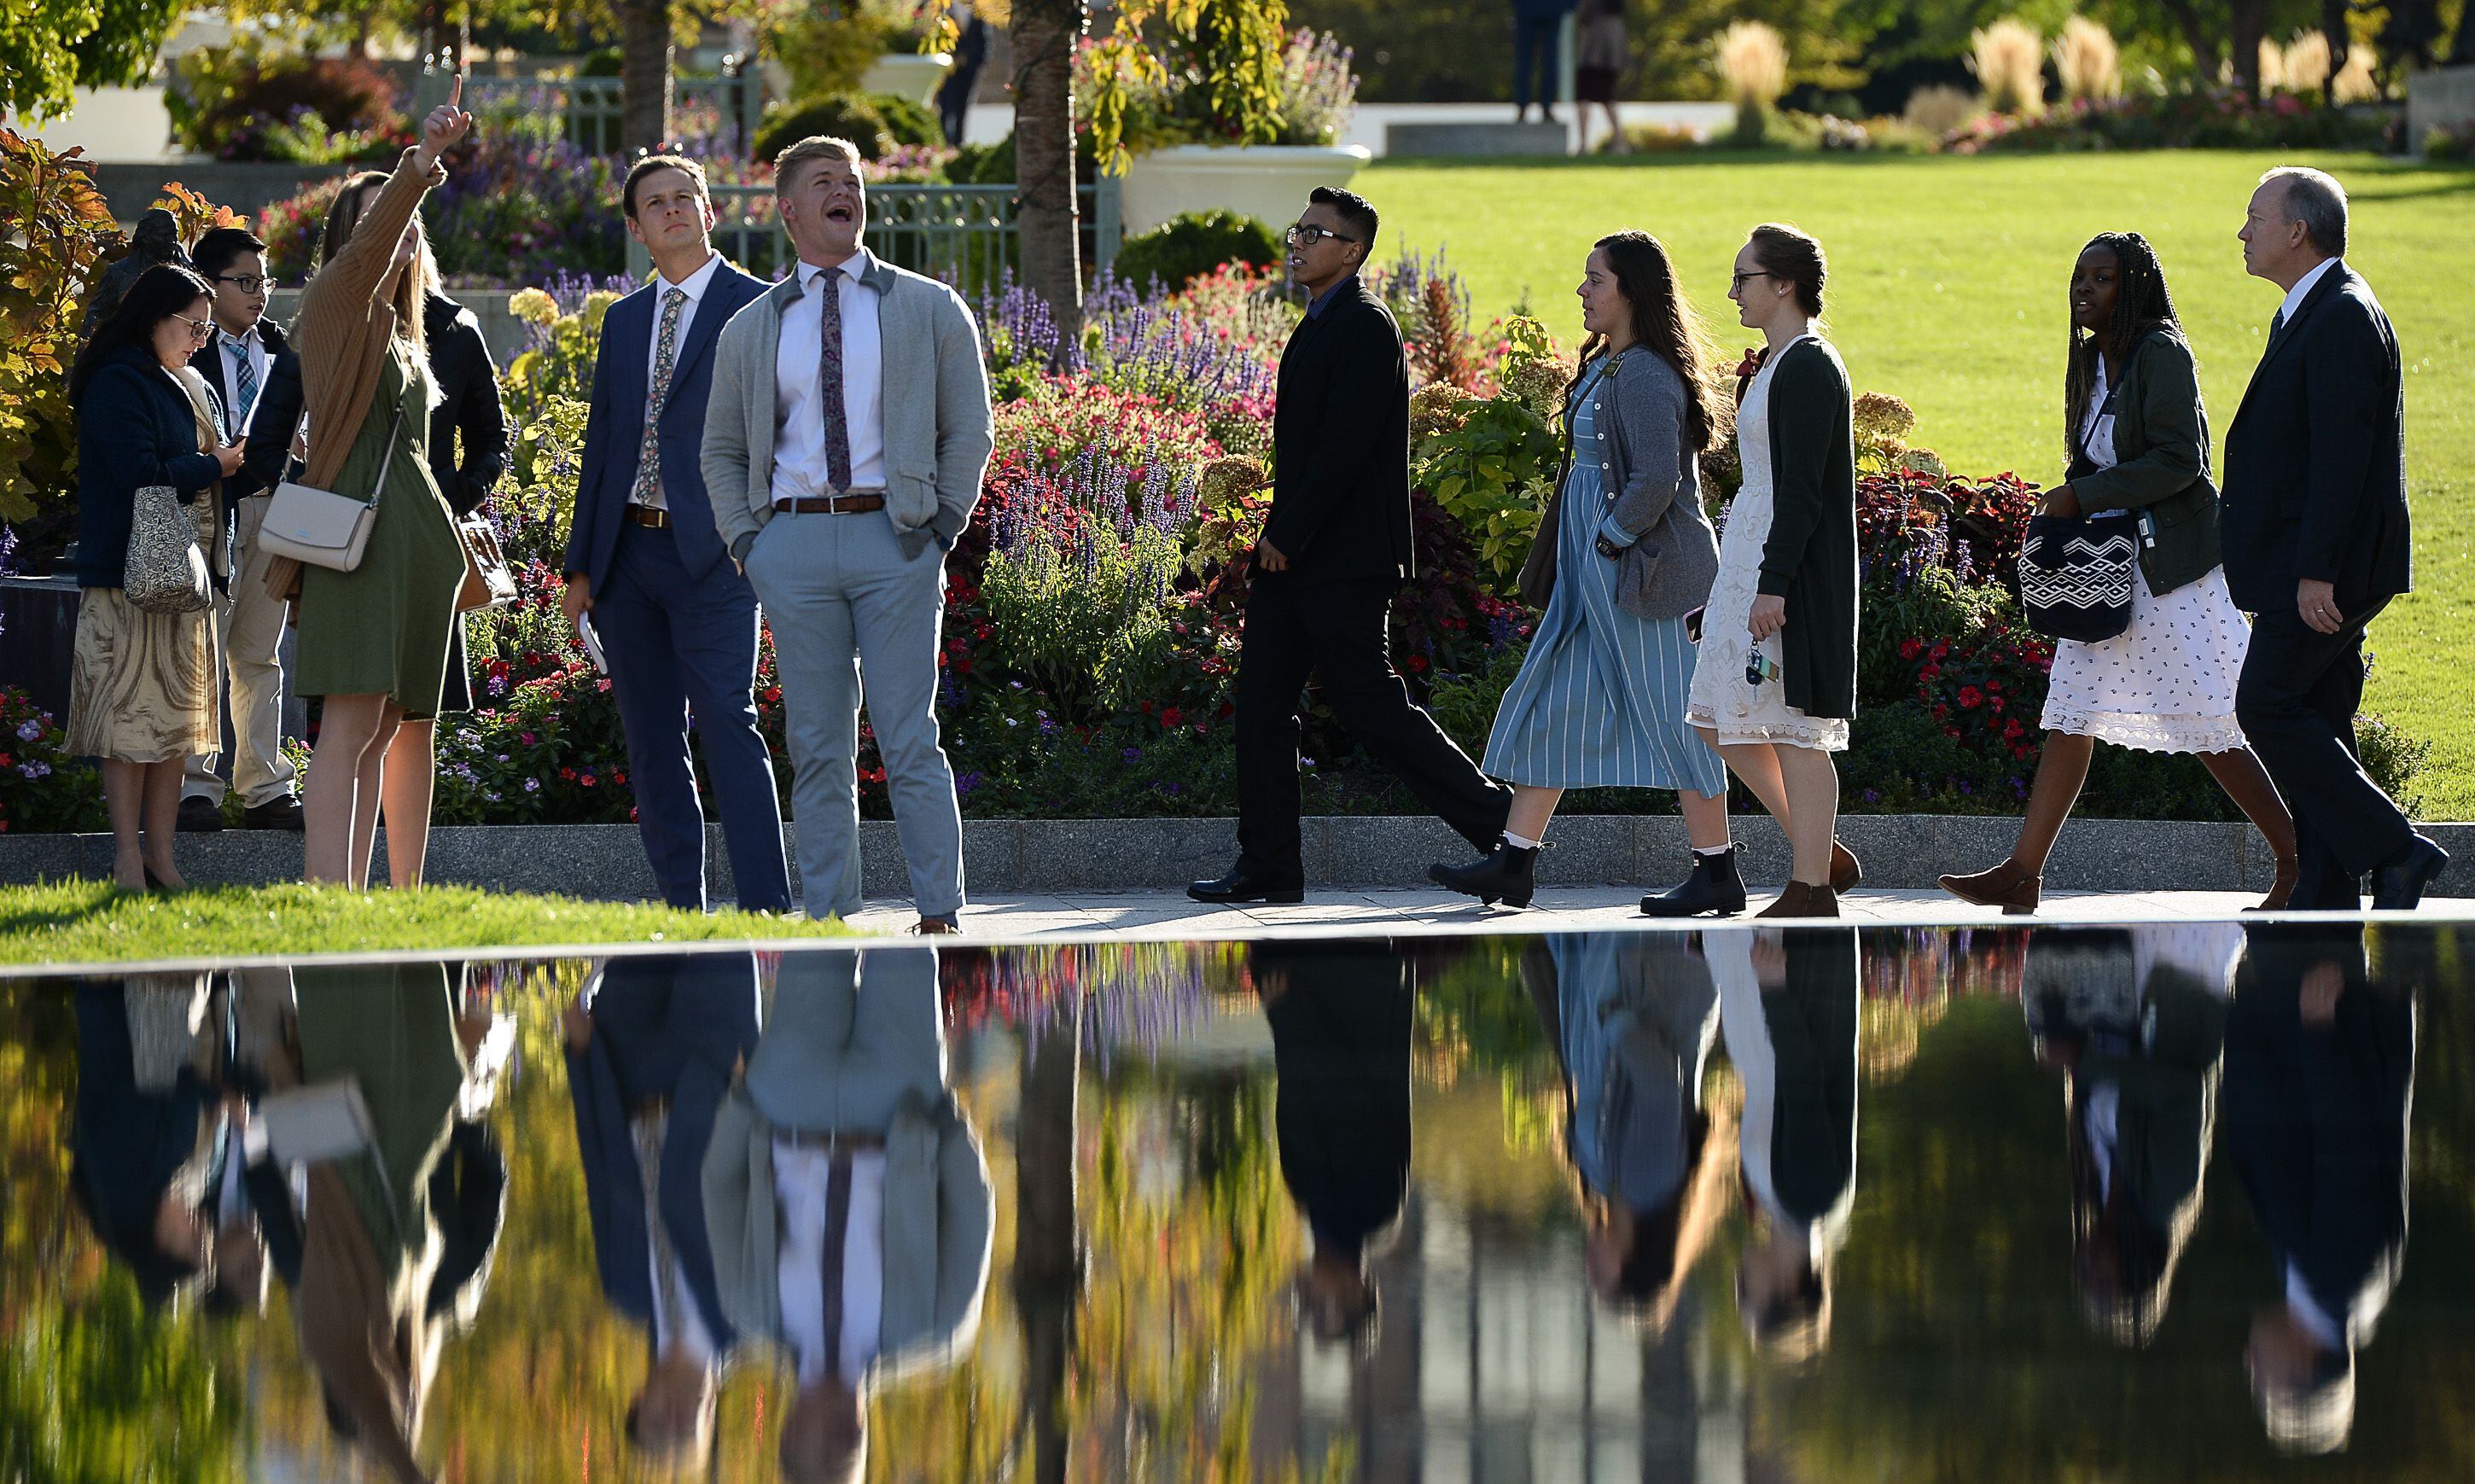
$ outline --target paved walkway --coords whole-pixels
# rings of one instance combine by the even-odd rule
[[[1639,888],[1542,888],[1531,910],[1489,909],[1440,888],[1333,888],[1311,891],[1301,906],[1206,907],[1173,891],[996,895],[972,903],[961,916],[967,939],[1015,939],[1067,935],[1103,935],[1144,939],[1223,938],[1303,933],[1410,935],[1488,932],[1527,933],[1650,925],[1638,912]],[[2216,892],[2066,893],[2050,896],[2035,918],[2005,917],[1996,910],[1970,907],[1939,891],[1861,890],[1841,902],[1844,920],[1876,926],[2172,921],[2234,916],[2258,900],[2254,894]],[[871,934],[900,934],[917,920],[905,903],[870,902],[852,925]],[[2425,918],[2475,916],[2475,898],[2433,898],[2419,914]],[[1771,899],[1767,892],[1752,899],[1755,912]]]

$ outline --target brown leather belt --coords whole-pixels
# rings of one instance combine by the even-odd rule
[[[635,524],[658,529],[670,527],[673,523],[670,513],[666,510],[632,502],[624,505],[624,519]]]
[[[796,1130],[777,1126],[773,1131],[774,1137],[796,1147],[812,1149],[868,1151],[882,1151],[885,1147],[885,1138],[881,1133],[865,1131],[841,1131]]]
[[[776,512],[806,514],[846,514],[877,511],[884,507],[886,498],[880,493],[861,493],[830,497],[813,497],[773,500],[772,507]]]

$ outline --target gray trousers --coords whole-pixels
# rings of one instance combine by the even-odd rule
[[[257,535],[271,502],[271,496],[254,496],[238,502],[235,571],[229,592],[213,607],[229,682],[229,728],[234,739],[230,789],[240,793],[245,806],[268,805],[292,794],[298,786],[295,769],[282,751],[283,675],[279,653],[285,636],[287,603],[267,595],[264,579],[274,555],[258,546]],[[228,787],[216,770],[216,754],[192,754],[185,763],[183,798],[201,797],[221,804]]]
[[[934,711],[944,592],[942,553],[932,543],[907,558],[886,512],[775,515],[762,527],[744,564],[772,634],[794,773],[792,803],[805,911],[811,917],[850,916],[863,903],[856,787],[857,721],[864,690],[918,912],[924,916],[952,916],[965,900],[961,824],[953,776],[942,748]]]
[[[945,1065],[935,950],[921,946],[862,951],[798,949],[784,953],[762,1034],[746,1065],[746,1088],[760,1110],[780,1129],[817,1132],[885,1134],[905,1097],[933,1105],[943,1094]]]

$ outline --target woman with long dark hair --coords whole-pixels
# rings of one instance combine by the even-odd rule
[[[1754,372],[1742,382],[1737,424],[1744,479],[1728,514],[1717,576],[1706,610],[1687,715],[1786,832],[1792,851],[1791,880],[1763,916],[1837,916],[1837,897],[1859,881],[1858,863],[1834,837],[1839,787],[1831,753],[1847,750],[1854,707],[1857,608],[1852,397],[1839,353],[1819,334],[1826,266],[1821,244],[1793,227],[1767,223],[1754,229],[1733,264],[1730,292],[1743,325],[1765,335]]]
[[[2193,358],[2153,248],[2138,233],[2108,233],[2093,237],[2073,265],[2065,392],[2067,481],[2045,494],[2043,510],[2065,517],[2116,509],[2139,512],[2141,578],[2133,583],[2131,620],[2124,633],[2098,643],[2057,641],[2042,721],[2046,735],[2025,817],[2012,854],[1988,871],[1940,877],[1942,887],[1966,901],[2026,913],[2039,905],[2044,867],[2089,771],[2096,741],[2154,752],[2194,754],[2272,847],[2277,877],[2262,910],[2284,908],[2296,883],[2298,864],[2294,822],[2236,720],[2236,690],[2250,637],[2220,567],[2217,491],[2210,478],[2207,423]]]
[[[306,483],[377,503],[365,555],[353,572],[300,567],[298,692],[325,697],[320,735],[304,792],[306,879],[365,888],[388,748],[404,719],[433,718],[439,707],[465,565],[462,549],[427,456],[430,415],[437,392],[425,356],[426,259],[413,219],[424,193],[444,177],[438,158],[468,133],[472,117],[453,101],[430,113],[418,144],[375,191],[349,189],[338,197],[327,229],[336,245],[306,290],[294,328],[309,433]],[[287,587],[296,577],[292,563],[277,563],[269,586]]]
[[[1566,450],[1558,485],[1519,579],[1524,599],[1545,611],[1521,669],[1501,703],[1482,767],[1515,788],[1503,839],[1479,863],[1431,867],[1432,880],[1490,902],[1529,903],[1540,843],[1563,790],[1585,786],[1677,790],[1697,855],[1729,856],[1725,767],[1684,724],[1684,704],[1694,662],[1683,616],[1703,605],[1717,565],[1719,545],[1700,499],[1699,456],[1718,439],[1719,410],[1697,317],[1679,286],[1664,246],[1647,232],[1628,230],[1596,242],[1578,289],[1587,339],[1566,397]],[[1745,905],[1740,883],[1732,895],[1698,891],[1690,911],[1735,912]]]
[[[147,612],[126,600],[125,563],[139,489],[165,486],[194,514],[212,582],[220,589],[229,579],[229,518],[220,499],[221,480],[240,468],[241,449],[224,443],[220,408],[189,358],[212,332],[210,288],[190,269],[165,263],[141,275],[81,352],[70,373],[67,391],[78,417],[80,445],[77,574],[82,593],[73,652],[67,751],[99,759],[114,843],[113,880],[127,889],[181,888],[172,851],[185,760],[221,746],[216,637],[211,606],[188,613]]]

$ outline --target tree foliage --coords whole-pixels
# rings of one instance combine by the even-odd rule
[[[182,0],[12,0],[0,9],[0,108],[39,119],[57,117],[70,110],[74,87],[122,85],[139,81],[151,70],[157,52],[183,9]]]
[[[65,370],[74,353],[74,335],[95,270],[119,254],[122,239],[109,206],[84,171],[79,149],[56,154],[39,140],[0,128],[0,520],[22,525],[40,514],[39,501],[61,498],[73,486],[77,430],[66,394]]]

